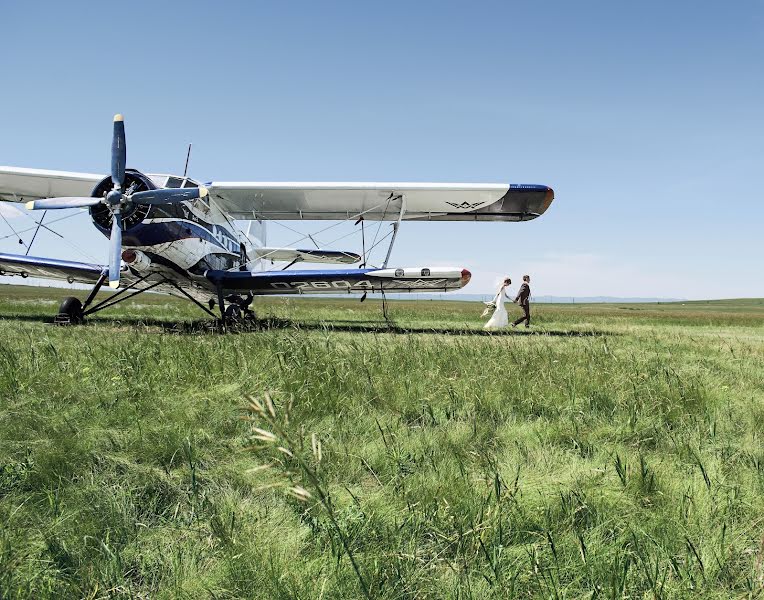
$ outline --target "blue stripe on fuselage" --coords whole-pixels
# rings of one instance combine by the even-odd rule
[[[215,237],[211,231],[200,225],[189,221],[165,221],[152,223],[139,223],[124,233],[123,238],[123,245],[142,247],[174,242],[178,240],[196,238],[209,242],[233,254],[237,253],[231,248],[227,248],[220,240]],[[218,226],[223,236],[231,241],[231,245],[238,245],[224,228]]]

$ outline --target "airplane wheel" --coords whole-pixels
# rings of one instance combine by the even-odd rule
[[[231,323],[238,323],[241,319],[241,310],[239,306],[235,304],[232,304],[225,308],[225,318],[226,322]]]
[[[75,297],[66,297],[62,302],[59,308],[58,320],[72,324],[81,324],[84,318],[81,300]]]

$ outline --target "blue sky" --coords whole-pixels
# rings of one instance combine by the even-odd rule
[[[0,164],[92,172],[108,170],[111,118],[118,111],[126,116],[129,165],[148,172],[182,172],[187,143],[194,142],[190,174],[201,180],[325,180],[515,182],[549,184],[557,199],[544,217],[524,224],[409,223],[403,227],[391,262],[399,266],[459,264],[474,272],[468,292],[487,293],[501,276],[532,273],[535,294],[702,298],[764,296],[764,206],[760,182],[764,160],[764,2],[751,0],[726,3],[688,1],[623,3],[600,1],[570,2],[389,2],[381,3],[133,2],[129,4],[2,2]],[[93,256],[106,258],[106,245],[81,214],[60,229]],[[51,236],[41,235],[33,253],[84,258]],[[271,226],[269,243],[285,243],[295,236]],[[11,238],[0,242],[0,251],[19,251]]]

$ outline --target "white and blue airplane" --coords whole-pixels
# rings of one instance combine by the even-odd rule
[[[0,166],[0,200],[25,203],[29,210],[88,208],[95,227],[111,240],[108,265],[0,253],[0,275],[45,278],[93,285],[84,301],[70,296],[61,303],[58,321],[79,324],[85,317],[147,290],[185,297],[213,316],[216,304],[224,323],[252,314],[249,307],[254,295],[274,294],[444,292],[463,288],[472,277],[468,269],[440,267],[387,268],[390,252],[402,220],[449,221],[527,221],[544,214],[555,197],[552,189],[544,185],[509,184],[209,182],[202,185],[188,177],[148,174],[126,167],[126,142],[123,116],[114,117],[110,176]],[[332,250],[265,247],[265,225],[268,220],[350,220],[394,222],[385,262],[377,269],[365,265],[366,254]],[[355,264],[364,260],[363,268],[288,270],[297,262]],[[118,292],[102,302],[93,303],[99,290],[106,283]],[[247,233],[238,232],[233,220],[250,221]],[[278,270],[264,270],[264,264],[289,263]]]

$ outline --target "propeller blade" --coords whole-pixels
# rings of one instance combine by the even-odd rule
[[[115,289],[119,287],[122,235],[122,220],[121,213],[115,211],[113,218],[110,242],[109,282],[109,286]]]
[[[101,202],[101,198],[87,197],[58,197],[38,200],[27,202],[25,206],[29,210],[40,210],[78,208],[83,208],[96,205]]]
[[[121,113],[114,116],[114,126],[112,146],[112,153],[111,174],[113,184],[121,189],[124,184],[126,160],[126,145],[124,121]]]
[[[207,196],[208,190],[204,186],[197,188],[167,188],[137,192],[130,196],[130,200],[134,203],[149,205],[174,204],[183,201],[190,201]]]

